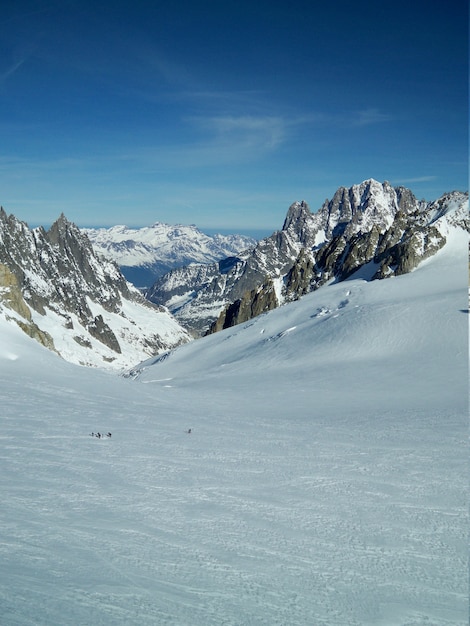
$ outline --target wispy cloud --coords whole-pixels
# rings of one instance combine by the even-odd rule
[[[213,153],[213,157],[217,162],[225,153],[231,160],[240,159],[244,161],[250,158],[259,157],[275,152],[293,140],[308,127],[325,124],[325,117],[321,114],[310,113],[305,115],[271,114],[238,114],[229,114],[190,116],[184,120],[192,126],[198,147]]]
[[[246,148],[250,147],[262,150],[272,150],[279,146],[284,140],[286,135],[287,125],[284,119],[278,116],[230,115],[223,115],[219,116],[195,117],[187,118],[197,129],[206,132],[209,140],[220,148],[222,144],[243,146]]]
[[[143,172],[180,172],[184,178],[188,170],[207,167],[232,166],[261,160],[276,152],[290,138],[290,122],[281,116],[225,115],[213,115],[187,116],[183,118],[177,132],[165,144],[122,144],[121,149],[115,145],[108,161],[126,163],[135,170]]]
[[[429,182],[435,180],[436,180],[437,176],[433,175],[427,175],[423,176],[404,178],[397,178],[396,181],[400,183],[412,183]]]
[[[26,58],[22,58],[9,66],[4,71],[0,73],[0,85],[3,85],[11,76],[15,74],[20,67],[26,62]]]
[[[390,121],[393,119],[393,116],[387,113],[385,113],[376,108],[369,108],[363,110],[357,111],[354,115],[352,122],[353,126],[366,126],[378,124]]]
[[[322,116],[313,114],[293,116],[280,114],[228,113],[221,112],[220,114],[187,115],[181,118],[177,131],[162,144],[123,144],[121,149],[114,149],[112,159],[128,163],[129,167],[142,172],[164,172],[181,173],[182,177],[186,176],[188,170],[231,166],[245,166],[249,163],[267,163],[271,158],[281,155],[284,149],[290,150],[300,136],[307,134],[307,128],[324,124]]]

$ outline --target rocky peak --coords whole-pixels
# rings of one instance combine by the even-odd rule
[[[313,245],[314,238],[318,230],[318,227],[315,221],[308,205],[305,201],[292,203],[287,213],[282,229],[282,231],[289,234],[295,241],[300,242],[302,246],[308,246]]]
[[[283,230],[295,229],[298,233],[304,227],[311,217],[310,209],[305,201],[297,201],[290,206],[287,213],[282,229]]]
[[[403,188],[394,189],[387,180],[383,184],[371,178],[350,188],[340,187],[335,193],[331,201],[326,200],[319,212],[321,216],[322,225],[327,239],[343,234],[348,237],[361,232],[367,232],[375,224],[381,231],[385,231],[392,223],[398,211],[410,212],[418,209],[420,205],[410,190]]]
[[[76,249],[81,248],[85,249],[91,252],[92,250],[91,244],[89,240],[74,223],[68,220],[62,212],[59,218],[55,221],[45,235],[45,239],[52,245],[56,245],[63,251],[69,252]]]
[[[353,214],[348,189],[344,187],[340,187],[335,193],[331,201],[326,200],[320,210],[320,214],[324,219],[322,220],[327,239],[328,238],[343,231],[347,224],[351,219]]]
[[[40,261],[46,272],[51,253],[55,260],[56,269],[66,281],[70,292],[73,283],[75,290],[83,289],[95,292],[95,297],[101,297],[104,301],[118,298],[117,291],[111,287],[112,281],[104,279],[109,288],[103,290],[103,280],[104,276],[102,270],[104,266],[111,271],[115,280],[119,283],[120,291],[128,292],[127,282],[121,278],[118,269],[111,262],[104,263],[98,255],[94,253],[92,246],[87,236],[81,232],[77,226],[62,215],[55,221],[47,232],[40,230],[37,240],[37,246],[40,253]]]
[[[395,188],[397,200],[398,210],[406,214],[410,214],[420,208],[420,204],[415,196],[412,191],[402,186]]]

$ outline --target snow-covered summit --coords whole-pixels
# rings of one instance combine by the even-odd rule
[[[326,199],[318,214],[327,239],[334,235],[344,234],[351,237],[354,233],[369,231],[374,225],[382,231],[390,227],[398,211],[409,213],[419,209],[420,204],[410,190],[402,187],[393,188],[388,181],[381,183],[373,179],[368,179],[349,188],[341,187],[336,191],[331,201]]]

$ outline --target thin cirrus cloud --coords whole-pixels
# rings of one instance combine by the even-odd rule
[[[227,143],[231,145],[256,148],[261,151],[273,151],[290,141],[299,132],[315,126],[329,124],[327,116],[320,113],[315,113],[291,115],[286,115],[282,113],[269,115],[241,114],[229,114],[193,116],[186,117],[185,121],[191,125],[194,131],[204,136],[207,142],[218,147],[222,144]]]
[[[285,141],[287,130],[287,123],[281,116],[227,115],[218,116],[192,117],[187,119],[197,129],[206,133],[212,138],[211,142],[219,145],[228,142],[237,145],[249,146],[263,150],[276,148]]]
[[[13,63],[2,72],[0,74],[0,85],[2,85],[12,76],[17,72],[26,61],[26,58],[23,58]]]
[[[352,126],[364,127],[391,121],[394,119],[392,115],[383,112],[376,108],[368,108],[356,112],[352,120]]]
[[[166,147],[163,156],[155,146],[155,158],[150,160],[156,166],[160,161],[165,168],[172,167],[183,168],[243,164],[256,161],[260,162],[274,155],[281,155],[284,148],[294,141],[299,132],[303,132],[313,125],[318,125],[321,116],[312,114],[303,116],[240,114],[236,115],[221,114],[215,115],[190,116],[183,119],[188,127],[188,133],[184,135],[181,141],[177,141]],[[149,164],[147,147],[145,161]]]
[[[290,123],[280,116],[228,115],[217,115],[213,116],[188,116],[181,121],[186,128],[167,145],[122,146],[122,150],[114,150],[114,160],[127,161],[143,171],[182,172],[195,168],[214,167],[239,164],[261,159],[276,152],[288,140]]]
[[[433,175],[423,175],[425,176],[421,176],[406,178],[397,178],[397,181],[401,183],[407,183],[405,184],[414,183],[429,182],[435,180],[436,180],[437,176]]]

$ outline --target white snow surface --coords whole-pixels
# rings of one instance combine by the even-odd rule
[[[369,283],[357,277],[329,286],[242,325],[183,346],[153,364],[146,362],[128,378],[67,363],[0,318],[1,443],[0,588],[1,625],[9,626],[100,625],[275,626],[444,626],[468,624],[467,347],[467,234],[451,231],[447,246],[409,275]],[[98,439],[89,434],[112,431],[112,438]]]

